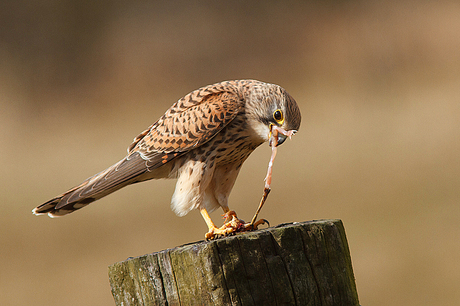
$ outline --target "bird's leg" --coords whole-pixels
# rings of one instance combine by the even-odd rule
[[[202,208],[200,211],[208,227],[209,231],[205,235],[206,240],[210,240],[221,237],[228,236],[234,233],[256,229],[257,229],[257,226],[266,222],[266,220],[260,220],[255,224],[247,223],[243,220],[239,219],[234,211],[228,209],[228,207],[223,208],[224,212],[223,216],[225,219],[224,225],[219,228],[216,227],[214,223],[211,219],[206,209]]]
[[[206,240],[210,240],[215,238],[219,236],[226,236],[230,234],[236,230],[232,227],[226,227],[225,224],[221,228],[217,228],[214,223],[211,219],[206,209],[201,207],[200,212],[207,225],[209,230],[208,231],[205,235]]]
[[[225,222],[221,228],[217,228],[212,221],[207,212],[203,207],[200,211],[208,226],[209,230],[207,234],[205,235],[206,239],[213,239],[217,236],[226,236],[233,233],[238,232],[256,230],[258,226],[266,223],[269,224],[267,220],[263,219],[256,221],[257,218],[271,190],[271,183],[273,163],[277,153],[278,139],[279,133],[290,138],[294,135],[295,131],[293,130],[288,131],[276,126],[271,126],[270,131],[271,136],[270,139],[270,144],[272,148],[272,154],[269,163],[265,180],[265,184],[262,198],[255,214],[250,223],[246,223],[242,220],[237,218],[236,213],[223,206]]]
[[[208,227],[209,231],[205,235],[205,237],[208,241],[218,237],[231,235],[233,233],[246,230],[247,223],[244,222],[244,220],[238,219],[236,213],[228,209],[228,207],[223,208],[225,214],[222,215],[225,219],[224,225],[219,228],[217,228],[211,219],[206,209],[202,208],[200,211]]]

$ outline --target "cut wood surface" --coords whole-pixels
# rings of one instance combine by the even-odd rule
[[[278,226],[252,232],[247,232],[229,237],[211,241],[203,241],[133,258],[109,266],[109,277],[113,296],[117,305],[281,305],[359,305],[349,250],[344,228],[341,220],[321,220],[298,223],[283,224]]]

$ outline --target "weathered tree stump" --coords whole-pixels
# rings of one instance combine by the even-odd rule
[[[287,224],[258,231],[244,233],[229,237],[212,241],[204,241],[154,253],[116,263],[109,267],[109,276],[113,295],[117,305],[303,305],[359,305],[348,245],[343,225],[340,220],[324,220]]]

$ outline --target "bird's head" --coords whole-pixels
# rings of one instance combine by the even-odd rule
[[[246,100],[247,109],[246,114],[249,124],[256,132],[262,141],[270,141],[269,144],[272,145],[274,140],[273,136],[276,137],[276,146],[281,144],[289,137],[298,131],[301,123],[301,115],[300,110],[294,98],[281,87],[277,85],[260,82],[256,82],[250,87],[249,94]]]

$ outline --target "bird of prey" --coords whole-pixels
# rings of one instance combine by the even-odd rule
[[[134,139],[125,158],[103,171],[87,179],[79,185],[33,209],[35,215],[47,214],[51,217],[63,216],[81,208],[127,185],[152,179],[167,178],[178,178],[171,204],[172,209],[177,215],[182,216],[195,209],[199,209],[209,229],[205,236],[208,239],[229,235],[237,231],[257,228],[264,220],[255,222],[255,217],[250,224],[236,218],[236,214],[228,208],[228,198],[243,163],[255,148],[268,140],[273,149],[282,143],[299,129],[301,118],[300,110],[295,100],[280,86],[253,80],[235,80],[212,84],[193,91],[180,99],[168,109],[164,115]],[[208,213],[220,207],[224,210],[226,221],[222,227],[215,226]]]

